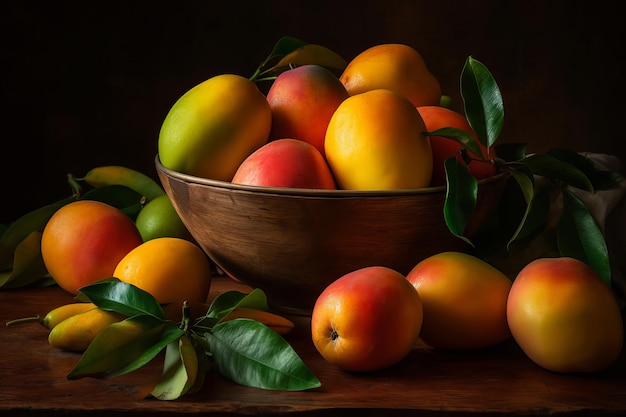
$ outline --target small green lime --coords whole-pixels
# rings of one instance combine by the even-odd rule
[[[190,235],[184,224],[178,215],[168,196],[162,195],[151,200],[142,208],[137,217],[135,223],[144,241],[144,242],[155,238],[164,237],[174,237],[190,239]]]

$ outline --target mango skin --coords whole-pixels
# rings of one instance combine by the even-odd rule
[[[506,275],[481,259],[465,253],[449,251],[437,254],[422,260],[407,275],[407,279],[417,290],[423,303],[424,317],[420,337],[425,343],[435,348],[447,350],[470,350],[487,348],[505,341],[511,336],[508,326],[506,314],[507,300],[512,283]]]
[[[159,157],[163,166],[178,172],[200,177],[223,181],[230,181],[238,167],[248,155],[268,141],[272,121],[271,110],[266,98],[252,81],[235,74],[221,74],[208,79],[192,88],[176,101],[168,113],[161,127],[158,142]]]
[[[232,183],[262,186],[313,189],[336,189],[335,180],[324,158],[314,145],[298,139],[278,139],[270,142],[253,152],[240,166],[232,179]]]
[[[414,106],[435,105],[440,104],[441,94],[441,87],[439,81],[429,70],[424,59],[420,53],[409,45],[391,43],[375,45],[361,52],[350,61],[339,78],[351,96],[376,89],[387,89],[398,92],[412,102]]]
[[[424,134],[426,128],[420,114],[410,101],[394,91],[383,89],[376,89],[349,97],[341,103],[331,118],[325,136],[325,156],[337,183],[338,188],[348,190],[388,190],[422,188],[429,186],[432,174],[432,152],[430,142]]]
[[[551,371],[563,373],[589,373],[598,372],[608,368],[618,359],[623,347],[624,337],[623,322],[618,302],[609,287],[592,268],[577,259],[563,257],[538,259],[531,262],[520,271],[514,281],[507,303],[507,318],[514,339],[530,359],[538,365]]]
[[[49,330],[51,330],[57,325],[70,317],[94,308],[96,308],[95,304],[90,302],[80,302],[76,303],[72,303],[63,305],[56,308],[47,313],[45,317],[41,320],[41,324]]]
[[[378,371],[395,365],[407,356],[418,340],[423,317],[422,303],[418,294],[402,274],[390,268],[379,266],[371,266],[355,270],[344,275],[330,284],[318,297],[311,316],[311,335],[315,348],[325,360],[343,370],[357,372],[365,372]]]
[[[112,324],[122,320],[127,316],[111,311],[105,311],[97,307],[72,316],[62,321],[51,330],[48,336],[48,341],[52,346],[63,350],[81,352],[85,351],[89,345],[98,334]]]
[[[267,94],[267,99],[272,110],[272,126],[270,134],[270,140],[276,140],[288,138],[301,140],[309,143],[316,147],[321,154],[325,155],[324,143],[327,126],[333,114],[339,105],[348,97],[348,93],[343,85],[335,75],[324,67],[317,65],[304,65],[281,73],[273,83]]]

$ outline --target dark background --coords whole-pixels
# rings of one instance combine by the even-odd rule
[[[14,219],[25,212],[69,195],[66,173],[80,176],[97,165],[120,164],[140,170],[156,178],[154,165],[159,127],[173,102],[188,89],[211,76],[228,72],[250,76],[280,37],[288,35],[330,47],[348,60],[366,48],[380,43],[403,42],[419,50],[446,93],[459,103],[459,74],[469,54],[487,65],[500,85],[505,103],[505,126],[500,142],[528,142],[530,152],[542,152],[556,145],[574,150],[610,153],[626,159],[624,125],[625,111],[624,17],[617,1],[445,0],[256,1],[155,1],[37,2],[4,0],[0,2],[1,68],[1,187],[0,224]]]

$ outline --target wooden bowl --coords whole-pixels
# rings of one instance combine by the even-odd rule
[[[465,242],[450,233],[443,219],[444,186],[413,190],[371,191],[321,190],[247,186],[186,175],[163,167],[157,156],[156,165],[158,176],[180,217],[192,235],[209,257],[232,278],[265,292],[271,305],[295,313],[310,314],[318,295],[334,280],[351,271],[371,265],[388,266],[406,275],[418,261],[439,252],[466,248]],[[495,205],[504,182],[501,176],[479,181],[479,199],[472,224],[478,225]]]

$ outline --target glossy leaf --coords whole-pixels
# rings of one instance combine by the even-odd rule
[[[534,191],[528,212],[517,234],[516,239],[524,239],[534,234],[545,226],[546,224],[550,207],[550,189],[546,188],[542,188]]]
[[[206,316],[197,320],[192,326],[194,331],[199,332],[208,332],[234,309],[239,306],[243,307],[247,307],[259,310],[268,311],[269,309],[265,293],[257,288],[248,293],[244,293],[237,291],[227,291],[218,295],[213,301],[209,307]]]
[[[524,199],[525,204],[524,213],[520,223],[507,243],[507,249],[509,249],[513,241],[517,240],[524,229],[526,221],[529,215],[534,197],[534,182],[531,174],[522,170],[511,170],[511,175],[518,185]]]
[[[6,272],[0,273],[0,288],[6,289],[23,287],[29,285],[46,277],[48,273],[41,254],[41,239],[42,233],[38,231],[34,231],[19,243],[15,250],[12,270]]]
[[[564,162],[570,164],[580,170],[588,179],[591,183],[594,190],[600,190],[609,188],[615,185],[625,177],[615,172],[604,170],[597,168],[593,160],[573,151],[562,148],[553,148],[547,152],[547,154]]]
[[[425,135],[428,136],[439,136],[454,140],[458,142],[462,145],[468,150],[472,152],[480,157],[484,159],[484,156],[480,147],[476,142],[475,138],[472,134],[461,129],[449,127],[445,127],[436,130],[432,132],[426,132]]]
[[[150,315],[132,316],[111,325],[97,335],[83,354],[78,363],[70,373],[67,379],[78,379],[84,377],[107,378],[123,375],[139,368],[147,363],[163,349],[168,339],[163,337],[167,323]],[[170,331],[166,334],[170,337],[178,337],[175,332]]]
[[[286,36],[279,39],[275,44],[271,52],[268,56],[259,66],[255,71],[255,72],[249,79],[252,81],[258,81],[259,76],[272,69],[268,67],[271,62],[292,52],[298,48],[307,44],[307,43],[299,39],[290,36]]]
[[[227,291],[217,296],[211,304],[206,316],[220,319],[226,316],[236,307],[247,307],[259,310],[268,311],[269,307],[267,302],[267,298],[265,294],[262,290],[256,288],[248,293],[244,293],[237,291]]]
[[[608,250],[602,233],[594,219],[585,205],[575,194],[565,188],[563,192],[564,202],[563,214],[557,228],[557,237],[558,247],[561,255],[574,258],[586,263],[600,275],[607,285],[611,286],[611,274]]]
[[[248,319],[236,319],[216,325],[212,332],[206,334],[211,350],[213,362],[221,375],[239,384],[252,387],[273,390],[299,391],[319,387],[321,383],[306,366],[289,344],[277,333],[268,327],[256,321]]]
[[[115,371],[108,374],[108,377],[114,377],[126,374],[136,370],[145,365],[158,355],[169,343],[181,337],[185,333],[177,325],[171,322],[165,322],[162,331],[158,340],[146,349],[141,354],[137,356],[125,366]],[[151,337],[152,332],[156,333],[159,330],[155,328],[152,330],[148,330],[144,336],[147,339]]]
[[[446,224],[451,233],[465,241],[471,245],[472,243],[468,238],[464,236],[464,231],[474,211],[476,205],[478,189],[478,182],[471,174],[468,166],[458,161],[456,157],[450,157],[444,163],[446,174],[447,188],[443,213]]]
[[[178,339],[168,344],[166,348],[166,352],[164,362],[163,372],[159,381],[151,393],[151,395],[160,400],[174,400],[179,398],[188,392],[195,384],[198,373],[198,359],[197,354],[188,336],[184,335]]]
[[[274,46],[272,51],[269,56],[269,59],[276,57],[281,57],[286,55],[292,52],[298,48],[303,46],[308,43],[294,37],[284,36],[277,41]]]
[[[103,202],[119,209],[124,212],[134,221],[143,206],[144,197],[139,193],[132,189],[126,186],[115,184],[111,185],[105,185],[90,190],[79,199],[84,200],[91,200]]]
[[[461,94],[464,104],[466,118],[482,144],[488,147],[494,144],[501,132],[504,120],[504,106],[500,90],[495,80],[490,72],[485,65],[470,56],[468,57],[462,70],[461,79]]]
[[[571,186],[592,192],[594,188],[592,184],[584,173],[573,165],[562,161],[554,157],[547,154],[533,154],[518,162],[528,168],[534,174],[555,180],[559,180]]]
[[[527,143],[504,143],[502,144],[495,144],[494,146],[495,152],[498,157],[506,162],[514,162],[519,161],[526,157]]]
[[[115,280],[100,281],[78,289],[80,293],[85,295],[88,299],[102,309],[114,311],[130,316],[139,315],[151,315],[159,319],[164,319],[164,313],[162,307],[154,297],[149,293],[131,284]]]

